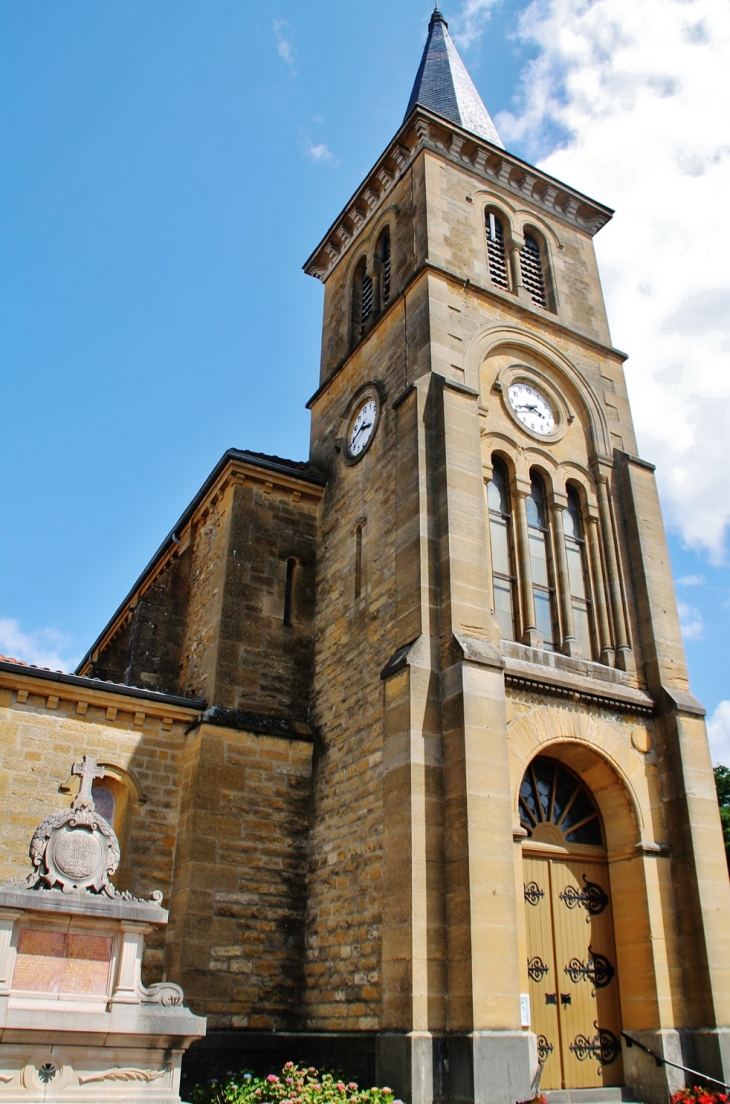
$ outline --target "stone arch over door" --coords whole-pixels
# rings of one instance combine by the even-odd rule
[[[615,930],[617,965],[620,980],[621,1016],[624,1030],[658,1029],[672,1019],[673,974],[679,970],[678,946],[668,903],[672,895],[658,785],[654,768],[633,745],[631,726],[621,726],[584,712],[560,706],[538,705],[514,718],[509,727],[510,771],[516,840],[522,837],[518,808],[519,787],[528,764],[539,755],[557,759],[582,779],[598,806],[605,831]],[[516,893],[522,906],[523,891],[521,854],[516,864]]]

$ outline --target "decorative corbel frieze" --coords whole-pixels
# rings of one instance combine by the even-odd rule
[[[387,172],[385,168],[381,168],[377,174],[377,178],[380,182],[383,188],[383,194],[387,193],[394,181],[394,177]]]
[[[353,205],[347,213],[352,222],[354,223],[356,232],[361,228],[365,221],[365,216],[358,207]]]
[[[403,174],[408,167],[409,162],[410,152],[399,145],[396,145],[393,150],[393,157],[398,167],[399,172]]]
[[[336,235],[342,243],[343,252],[352,239],[352,235],[344,225],[345,224],[340,224],[336,231]]]

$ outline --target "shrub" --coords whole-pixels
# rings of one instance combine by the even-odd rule
[[[687,1087],[675,1093],[671,1099],[671,1104],[728,1104],[728,1094],[711,1090],[701,1087]]]
[[[321,1073],[313,1067],[302,1068],[290,1062],[283,1067],[280,1075],[271,1074],[264,1078],[255,1077],[249,1072],[230,1074],[225,1080],[209,1082],[205,1085],[197,1085],[192,1092],[192,1104],[403,1104],[402,1100],[394,1100],[394,1092],[386,1087],[381,1088],[361,1089],[353,1080],[348,1083],[335,1079],[330,1073]]]

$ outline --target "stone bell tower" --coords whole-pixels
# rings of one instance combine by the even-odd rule
[[[311,462],[327,476],[318,549],[313,722],[322,738],[314,772],[304,974],[303,1029],[375,1040],[380,1076],[413,1104],[438,1099],[511,1103],[543,1089],[632,1087],[642,1100],[663,1100],[682,1076],[622,1041],[622,1031],[671,1060],[726,1080],[730,1074],[730,900],[702,708],[690,693],[653,467],[638,457],[623,371],[624,356],[611,343],[592,240],[613,212],[506,151],[436,9],[404,123],[304,267],[326,287],[320,385],[312,400]]]

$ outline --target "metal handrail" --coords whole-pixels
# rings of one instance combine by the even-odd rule
[[[690,1068],[674,1062],[660,1055],[642,1043],[633,1038],[623,1030],[620,1035],[626,1040],[628,1047],[636,1046],[641,1050],[654,1058],[656,1065],[660,1068],[665,1065],[681,1070],[703,1081],[708,1081],[721,1086],[730,1092],[730,1086],[720,1080]]]

